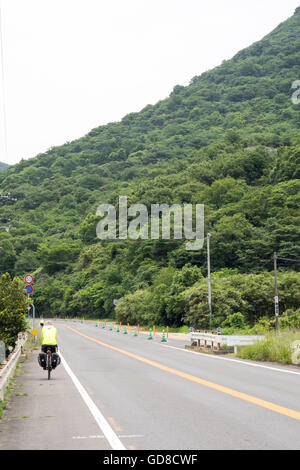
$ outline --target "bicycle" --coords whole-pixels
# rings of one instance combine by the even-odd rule
[[[56,348],[46,346],[43,353],[40,354],[38,359],[40,366],[42,366],[44,370],[48,370],[48,380],[50,380],[51,376],[51,371],[57,367],[61,362],[60,358],[57,352]],[[44,359],[40,357],[43,355]]]
[[[51,376],[51,371],[55,369],[61,362],[60,356],[57,353],[58,347],[56,346],[48,346],[44,345],[43,347],[42,345],[42,352],[39,354],[38,359],[39,365],[45,370],[47,370],[48,374],[48,380],[50,380]]]
[[[48,372],[48,380],[50,380],[52,367],[52,353],[51,349],[47,349],[47,353],[46,353],[47,355],[46,368]]]

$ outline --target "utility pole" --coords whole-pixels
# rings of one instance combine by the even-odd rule
[[[209,327],[211,331],[212,319],[212,314],[211,295],[211,283],[210,264],[210,233],[207,233],[207,258],[208,278],[208,297],[209,315]]]
[[[275,293],[274,291],[275,297],[275,326],[277,331],[278,331],[279,325],[279,310],[278,291],[277,270],[277,260],[278,258],[276,253],[274,253],[274,267],[275,285]]]
[[[30,314],[31,306],[28,306],[27,309],[28,321],[30,317]],[[29,300],[29,296],[30,297],[28,293],[27,295],[27,299]],[[32,329],[34,328],[33,321],[32,322]]]

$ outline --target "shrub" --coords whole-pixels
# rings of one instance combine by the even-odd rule
[[[22,281],[17,278],[11,279],[10,275],[7,273],[0,277],[0,339],[5,343],[6,347],[14,347],[18,332],[27,330],[26,315],[26,309],[29,303],[22,285]]]
[[[274,331],[266,335],[266,340],[258,342],[250,346],[239,347],[237,355],[242,358],[263,361],[279,362],[285,364],[291,364],[292,360],[291,356],[293,351],[292,344],[295,340],[300,340],[300,330],[285,330],[277,332]]]

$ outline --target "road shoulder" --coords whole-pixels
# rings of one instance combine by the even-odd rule
[[[20,372],[16,378],[11,397],[0,421],[0,450],[59,450],[64,449],[73,450],[87,449],[109,450],[108,444],[97,424],[82,399],[64,368],[62,364],[53,372],[51,380],[47,380],[47,374],[38,364],[37,358],[39,351],[34,350],[20,368]]]

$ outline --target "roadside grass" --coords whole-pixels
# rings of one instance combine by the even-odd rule
[[[177,327],[168,327],[168,332],[171,333],[179,333],[188,334],[189,332],[189,327],[184,325],[185,326]],[[163,330],[166,334],[167,328],[166,326],[165,326],[155,326],[155,331],[158,332],[163,332]],[[143,326],[142,329],[146,331],[147,331],[153,328],[154,325],[149,325],[147,326]]]
[[[4,399],[5,400],[0,400],[0,421],[2,418],[4,409],[5,409],[8,403],[8,401]]]
[[[273,331],[266,335],[266,339],[249,346],[242,346],[238,347],[236,355],[241,358],[259,361],[267,361],[285,364],[293,364],[292,359],[292,354],[294,351],[292,344],[295,341],[300,341],[300,329],[285,329],[287,330]],[[299,354],[297,356],[300,362],[300,348],[298,348]]]
[[[40,332],[36,335],[35,339],[34,336],[30,333],[28,333],[28,338],[24,346],[24,350],[26,354],[26,358],[27,360],[27,355],[33,351],[34,349],[38,349],[41,344],[41,332]]]

